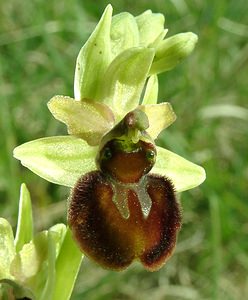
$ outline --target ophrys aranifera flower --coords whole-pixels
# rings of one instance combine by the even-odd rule
[[[138,258],[148,270],[158,270],[170,255],[175,245],[177,231],[180,227],[180,212],[175,193],[195,187],[205,179],[205,173],[202,168],[163,148],[156,146],[154,141],[162,130],[174,122],[175,115],[169,102],[157,104],[158,87],[157,74],[171,69],[193,50],[197,37],[192,33],[183,33],[164,39],[167,32],[164,28],[164,16],[147,11],[136,17],[124,12],[112,18],[112,7],[108,6],[96,28],[80,52],[76,64],[74,91],[75,99],[62,96],[54,96],[47,105],[55,117],[67,125],[70,136],[50,137],[29,142],[16,148],[14,154],[23,164],[42,177],[55,183],[73,187],[69,208],[68,220],[77,241],[83,251],[104,266],[115,269],[122,269],[131,263],[133,259]]]

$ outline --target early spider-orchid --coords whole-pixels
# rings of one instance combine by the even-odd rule
[[[123,13],[112,17],[112,8],[109,4],[93,33],[81,50],[77,59],[74,86],[74,97],[54,96],[47,105],[54,117],[67,125],[69,136],[47,137],[26,143],[14,149],[14,156],[21,160],[22,164],[47,180],[55,183],[72,187],[68,208],[68,222],[76,241],[83,252],[105,267],[117,270],[125,268],[135,259],[139,259],[146,269],[153,271],[159,269],[170,256],[175,246],[177,234],[181,224],[181,217],[179,205],[176,199],[176,193],[198,186],[206,179],[204,169],[167,150],[155,145],[154,141],[162,130],[174,122],[176,118],[170,103],[157,104],[158,88],[157,74],[171,69],[192,51],[198,37],[192,33],[183,33],[164,39],[167,32],[164,28],[164,16],[147,11],[136,17],[128,13]]]

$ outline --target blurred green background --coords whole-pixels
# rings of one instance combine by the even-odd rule
[[[173,70],[159,77],[160,85],[159,100],[171,102],[178,117],[177,121],[160,136],[159,144],[203,166],[207,173],[207,180],[199,187],[179,195],[183,208],[183,226],[179,236],[177,249],[173,257],[159,272],[151,273],[145,272],[139,264],[134,264],[126,271],[119,273],[104,270],[87,259],[84,260],[72,299],[102,300],[191,299],[223,299],[228,300],[245,299],[248,292],[248,108],[247,100],[248,92],[248,70],[247,66],[248,54],[248,0],[214,1],[192,0],[179,0],[131,1],[113,0],[114,14],[124,11],[137,15],[148,9],[165,14],[168,36],[179,32],[192,31],[198,34],[199,40],[196,49],[188,59]],[[45,1],[40,0],[6,1],[0,0],[0,128],[1,132],[0,147],[0,213],[15,226],[17,214],[20,182],[26,182],[32,196],[34,208],[34,218],[37,230],[45,229],[57,222],[66,222],[66,201],[69,189],[48,183],[20,165],[12,156],[12,149],[21,143],[41,137],[67,133],[65,127],[54,119],[48,110],[46,104],[53,95],[58,94],[73,96],[73,83],[75,60],[80,49],[101,16],[107,1]]]

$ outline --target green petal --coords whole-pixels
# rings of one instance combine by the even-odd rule
[[[74,83],[74,91],[75,99],[80,100],[84,98],[99,100],[98,93],[99,86],[102,79],[105,71],[110,62],[111,58],[110,31],[112,13],[112,9],[111,5],[108,5],[105,10],[99,22],[94,31],[89,38],[86,43],[80,51],[77,58]]]
[[[16,232],[15,241],[16,251],[18,252],[22,249],[23,245],[31,241],[33,237],[33,225],[32,208],[30,196],[29,192],[25,184],[22,184],[21,187],[19,206],[18,220]]]
[[[147,116],[149,120],[149,128],[146,130],[150,136],[154,139],[156,139],[159,134],[162,130],[166,128],[170,125],[176,120],[176,116],[174,112],[170,103],[162,103],[158,104],[146,105],[141,105],[139,108],[146,113]]]
[[[87,141],[89,145],[95,145],[99,144],[100,140],[105,133],[110,130],[114,123],[114,116],[112,112],[106,105],[99,103],[91,101],[76,101],[70,97],[60,96],[54,96],[48,103],[48,107],[51,112],[55,118],[62,122],[66,124],[68,128],[68,133],[74,135],[83,139]]]
[[[144,105],[151,104],[155,104],[157,103],[158,93],[158,80],[157,75],[153,75],[149,77],[146,87],[144,97],[142,103]]]
[[[91,147],[84,140],[71,136],[60,136],[56,137],[51,137],[43,138],[26,143],[14,149],[14,157],[20,160],[22,164],[41,177],[51,182],[62,185],[69,186],[74,186],[78,178],[83,174],[96,169],[95,160],[97,152],[97,147]]]
[[[11,226],[8,222],[8,221],[2,218],[0,218],[0,280],[5,279],[12,279],[12,277],[10,274],[10,265],[12,260],[13,260],[15,253],[14,239],[12,230]]]
[[[181,60],[189,55],[193,50],[198,39],[197,35],[188,31],[187,33],[183,33],[177,34],[173,36],[162,41],[156,49],[154,60],[149,74],[156,74],[167,71],[175,67]]]
[[[158,13],[152,13],[152,10],[148,10],[143,13],[135,18],[139,29],[140,39],[140,46],[147,46],[155,40],[164,30],[164,17],[162,14]]]
[[[118,56],[114,60],[109,67],[104,77],[103,94],[104,103],[110,106],[117,115],[120,120],[127,112],[128,112],[136,108],[139,102],[143,87],[154,56],[154,49],[143,48],[139,47],[140,48],[132,48],[123,52]]]
[[[61,247],[59,255],[56,262],[56,280],[54,289],[53,300],[66,300],[70,299],[70,296],[72,292],[73,288],[81,263],[83,257],[82,253],[77,246],[74,241],[72,237],[71,232],[69,228],[67,228],[66,234]],[[66,275],[66,280],[64,279]]]
[[[118,55],[121,52],[129,48],[133,47],[137,47],[139,44],[139,32],[137,24],[134,17],[129,13],[125,12],[124,12],[117,15],[116,15],[112,18],[111,31],[110,35],[111,37],[111,50],[114,57]]]
[[[181,192],[195,187],[199,185],[204,181],[206,177],[205,170],[201,167],[185,159],[180,156],[161,147],[157,147],[157,159],[154,167],[151,172],[157,174],[168,177],[172,182],[177,192]]]

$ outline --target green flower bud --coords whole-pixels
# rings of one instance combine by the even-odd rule
[[[166,39],[160,43],[156,49],[155,56],[150,70],[150,74],[156,74],[164,72],[169,70],[175,67],[179,62],[190,54],[193,50],[198,39],[197,35],[191,32],[186,32],[188,33],[183,33],[177,34],[171,37]]]

